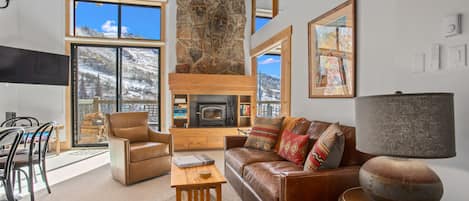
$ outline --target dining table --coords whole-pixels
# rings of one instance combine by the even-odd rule
[[[49,141],[49,145],[51,145],[51,143],[54,143],[54,150],[56,155],[59,155],[61,151],[60,134],[61,131],[64,130],[65,126],[62,124],[57,124],[55,125],[53,134],[54,138],[53,137],[52,141],[53,142]],[[26,135],[33,135],[36,130],[39,127],[37,126],[16,126],[24,129]],[[12,127],[0,127],[0,132],[6,129],[10,128]]]

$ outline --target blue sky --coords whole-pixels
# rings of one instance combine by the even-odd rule
[[[267,74],[273,75],[280,78],[281,62],[281,57],[278,55],[262,55],[257,58],[258,65],[257,66],[258,72],[266,73]],[[256,31],[263,27],[264,25],[268,23],[271,19],[267,18],[256,17],[256,24],[255,22],[256,27]]]
[[[258,63],[257,67],[257,71],[260,72],[276,76],[276,77],[280,78],[281,72],[281,59],[280,55],[262,55],[257,58]]]
[[[116,37],[118,18],[118,5],[114,4],[109,4],[89,2],[77,2],[76,9],[76,27],[83,27],[85,26],[93,29],[99,32]],[[157,40],[160,39],[160,26],[161,12],[159,8],[143,7],[126,5],[122,5],[122,32],[130,33],[148,39],[153,39]]]
[[[260,17],[256,17],[256,21],[255,24],[256,28],[255,29],[256,31],[260,29],[272,19]]]

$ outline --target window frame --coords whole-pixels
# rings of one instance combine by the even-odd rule
[[[262,15],[258,13],[256,0],[251,0],[251,35],[255,35],[253,34],[257,31],[255,29],[256,27],[255,18],[259,16],[260,17],[269,17],[272,19],[274,19],[279,13],[279,0],[272,0],[272,10],[270,16],[263,14]]]
[[[282,113],[282,101],[281,96],[279,100],[270,100],[268,101],[259,99],[259,88],[258,90],[259,84],[256,80],[256,87],[257,87],[256,94],[256,104],[258,105],[261,103],[268,103],[279,104],[280,106],[279,116],[272,116],[273,118],[278,117],[280,117]],[[282,54],[270,53],[266,53],[261,55],[256,56],[256,60],[258,61],[259,58],[266,55],[269,56],[278,56],[282,61]],[[280,73],[280,83],[281,87],[282,89],[283,72],[282,70],[284,67],[281,62],[279,67]],[[257,81],[259,74],[259,65],[257,62],[256,66],[256,79]],[[256,109],[256,116],[259,117],[266,117],[264,116],[259,116],[259,106],[257,106]]]
[[[161,41],[132,39],[103,38],[79,37],[73,35],[74,4],[75,0],[65,0],[65,47],[64,47],[66,55],[71,56],[71,44],[94,45],[103,46],[107,45],[116,46],[145,47],[160,48],[160,80],[160,114],[159,118],[160,124],[160,128],[164,133],[168,130],[166,110],[167,94],[166,90],[167,86],[167,62],[166,58],[167,54],[166,49],[167,32],[166,25],[166,16],[167,0],[154,0],[150,1],[144,0],[95,0],[95,2],[102,3],[120,3],[134,5],[146,5],[161,8]],[[63,149],[70,149],[74,146],[73,139],[74,132],[72,129],[73,124],[72,117],[73,108],[72,101],[72,74],[70,74],[69,81],[70,85],[66,87],[65,100],[65,141],[60,144]]]
[[[104,39],[105,40],[118,40],[139,41],[153,41],[158,42],[165,41],[165,5],[150,5],[138,4],[113,2],[109,1],[91,0],[71,0],[73,7],[73,14],[71,22],[72,24],[72,30],[70,30],[73,37],[78,38]],[[76,2],[100,3],[107,4],[117,5],[117,25],[118,29],[116,38],[97,37],[83,36],[77,36],[76,31]],[[140,7],[155,8],[159,8],[160,12],[160,40],[154,39],[145,39],[131,38],[121,37],[122,21],[122,6],[133,6]]]
[[[76,48],[81,47],[116,48],[116,109],[115,113],[121,111],[122,101],[122,48],[137,48],[158,49],[159,58],[158,61],[159,68],[158,69],[158,94],[157,98],[158,110],[158,131],[162,131],[163,127],[162,124],[164,119],[161,117],[166,114],[162,114],[162,98],[166,98],[162,93],[163,77],[162,72],[162,62],[161,58],[162,54],[162,47],[149,47],[122,45],[111,45],[91,44],[75,43],[71,43],[71,71],[71,83],[70,87],[71,93],[70,92],[71,100],[71,142],[73,147],[107,147],[109,143],[103,144],[99,143],[83,144],[78,144],[76,141],[76,135],[78,135],[78,131],[79,127],[77,124],[78,114],[77,115],[78,103],[77,95],[78,85],[78,67],[76,63],[77,58],[76,57],[77,55]]]

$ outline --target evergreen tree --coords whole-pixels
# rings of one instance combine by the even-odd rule
[[[84,76],[80,76],[79,84],[79,88],[78,93],[79,99],[86,99],[88,98],[88,94],[86,90]]]
[[[95,88],[95,97],[100,97],[101,99],[102,95],[102,88],[100,79],[100,75],[98,73],[98,75]]]

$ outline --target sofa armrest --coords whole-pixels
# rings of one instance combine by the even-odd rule
[[[247,139],[247,136],[225,136],[225,144],[224,149],[226,150],[238,147],[243,147]]]
[[[110,158],[111,168],[112,174],[114,178],[122,183],[127,184],[127,180],[129,175],[128,169],[127,165],[128,166],[130,162],[130,143],[128,139],[120,138],[112,136],[110,136],[109,139],[109,144]]]
[[[151,142],[157,142],[164,143],[169,145],[169,152],[171,156],[173,155],[172,142],[172,135],[169,133],[165,133],[154,131],[151,129],[149,129],[149,138]]]
[[[351,167],[346,167],[329,170],[321,170],[313,172],[311,171],[305,171],[285,172],[280,174],[281,189],[280,190],[280,201],[294,201],[298,200],[311,201],[337,201],[340,195],[346,190],[350,188],[359,186],[359,181],[358,177],[360,166],[349,166]]]

